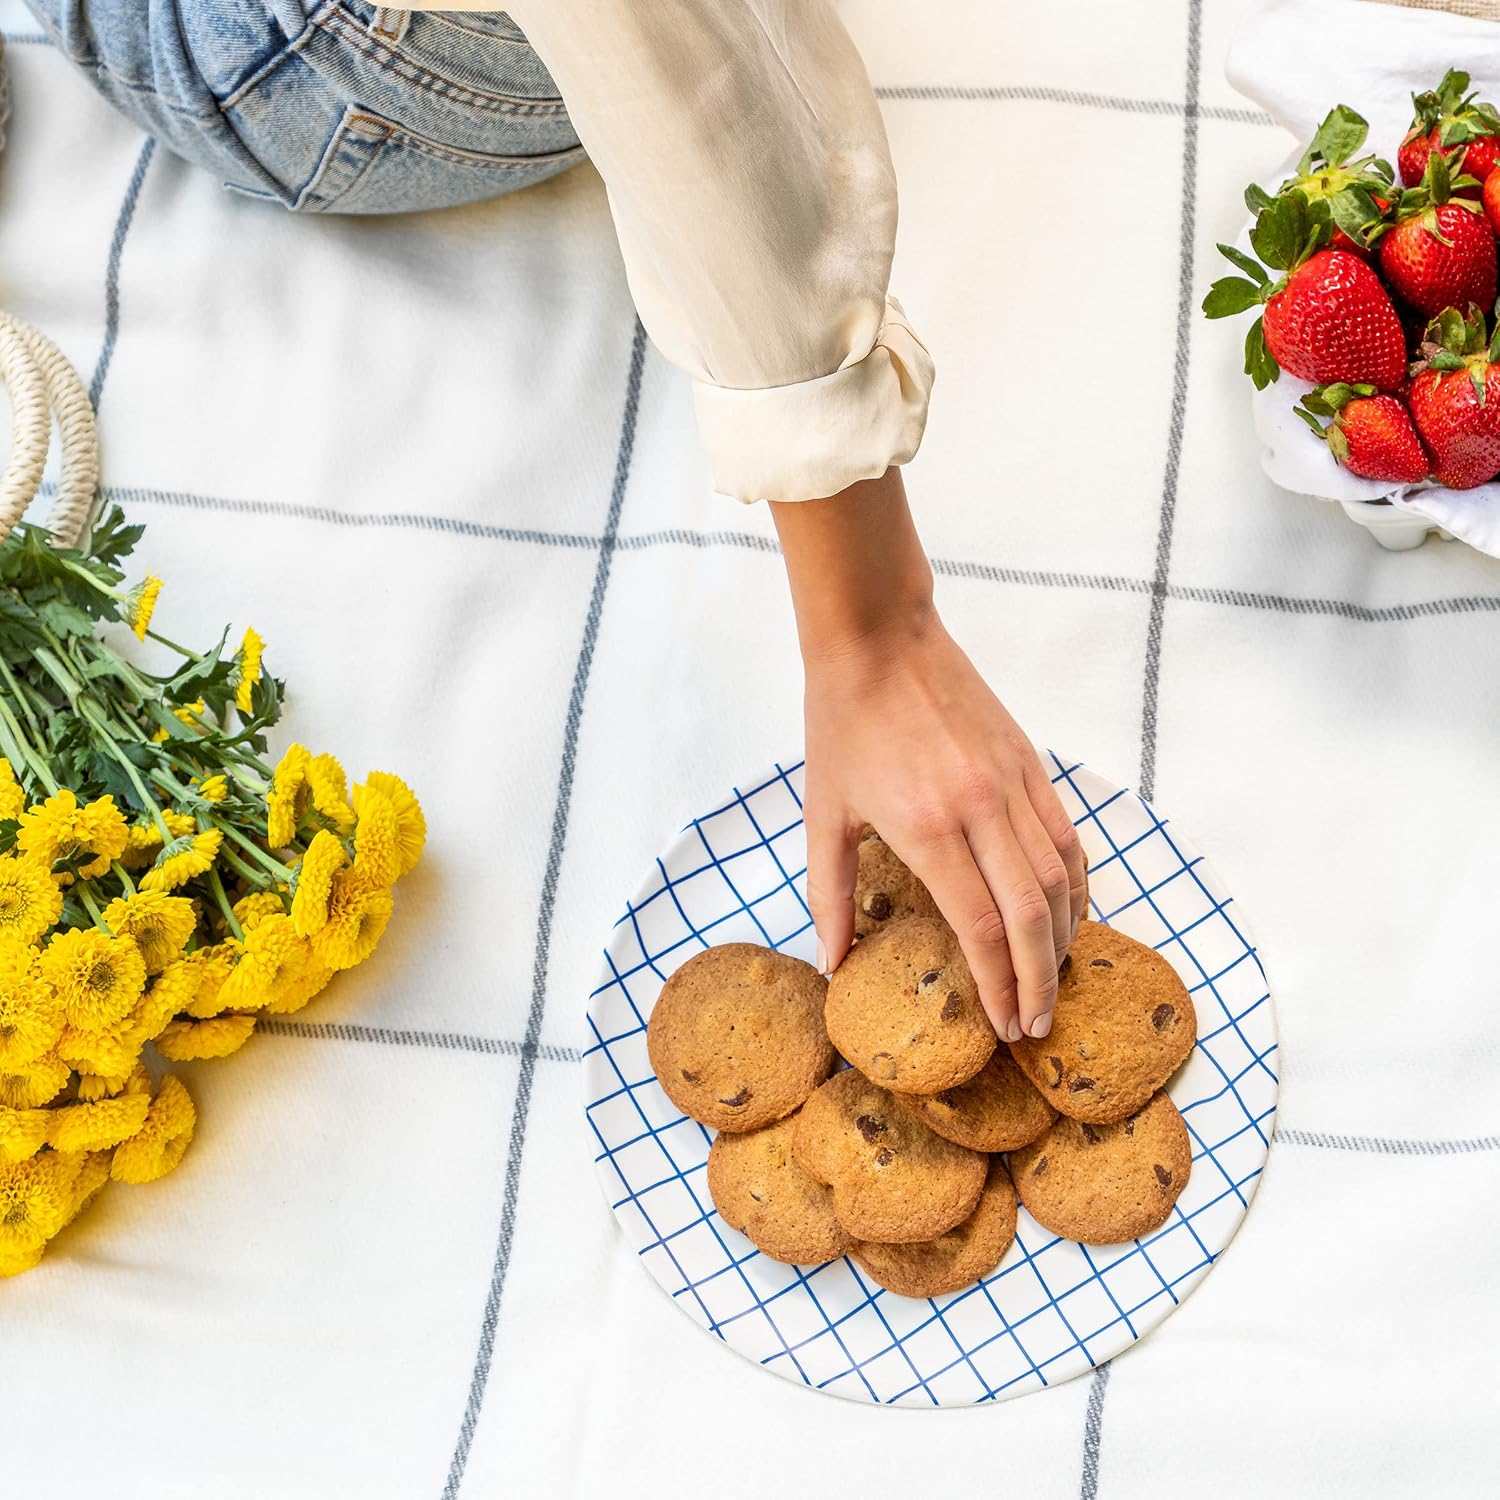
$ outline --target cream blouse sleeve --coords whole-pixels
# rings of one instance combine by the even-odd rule
[[[897,217],[897,191],[881,118],[861,59],[828,0],[514,0],[506,7],[554,76],[583,145],[605,180],[630,286],[644,325],[665,356],[693,377],[696,413],[716,490],[744,501],[819,498],[912,458],[922,437],[933,374],[932,360],[887,289]]]

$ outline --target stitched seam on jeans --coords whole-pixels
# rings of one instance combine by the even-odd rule
[[[102,65],[95,65],[93,72],[98,79],[112,86],[120,88],[132,93],[150,96],[172,114],[199,124],[219,121],[219,111],[214,108],[206,108],[200,112],[163,97],[154,83],[139,83],[123,78]]]
[[[305,47],[313,34],[312,28],[308,27],[296,38],[289,42],[224,98],[219,107],[221,113],[234,108],[247,94],[292,57],[298,55]]]
[[[465,152],[459,149],[444,147],[376,115],[361,112],[346,117],[345,127],[358,123],[368,123],[382,130],[387,141],[403,144],[420,153],[452,163],[496,170],[526,170],[537,166],[566,160],[583,154],[581,146],[558,152],[527,156],[504,157]]]
[[[330,7],[311,17],[310,27],[317,27],[346,44],[386,70],[460,104],[497,114],[527,117],[557,118],[567,116],[562,100],[530,101],[483,91],[448,78],[417,63],[409,55],[380,43],[340,12]]]
[[[358,185],[369,172],[393,133],[387,123],[349,106],[345,111],[307,187],[297,197],[293,211],[314,213],[328,211]],[[340,158],[345,149],[351,150],[362,147],[362,158],[353,167],[340,165]],[[373,136],[357,129],[372,125],[377,133]]]

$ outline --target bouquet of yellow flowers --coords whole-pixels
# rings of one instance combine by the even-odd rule
[[[35,1267],[50,1240],[108,1184],[152,1182],[177,1166],[194,1134],[196,1112],[186,1086],[163,1065],[229,1055],[247,1042],[261,1015],[293,1013],[375,948],[392,914],[392,887],[421,855],[426,829],[419,803],[398,776],[373,771],[351,789],[338,760],[294,744],[271,766],[265,732],[279,717],[284,685],[264,671],[261,638],[251,629],[232,650],[226,635],[204,653],[166,640],[150,628],[160,579],[125,588],[121,564],[143,533],[114,509],[77,548],[58,547],[43,529],[22,523],[0,545],[0,1277]],[[131,634],[164,647],[171,669],[153,674],[119,650]]]

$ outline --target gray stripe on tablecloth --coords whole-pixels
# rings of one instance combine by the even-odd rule
[[[1195,241],[1197,157],[1201,50],[1201,0],[1189,0],[1179,247],[1179,280],[1175,355],[1167,456],[1159,516],[1156,557],[1148,622],[1142,705],[1141,763],[1138,786],[1141,797],[1149,801],[1154,794],[1158,696],[1163,627],[1187,400],[1193,308],[1192,303]]]
[[[527,1056],[527,1043],[511,1038],[493,1038],[469,1034],[406,1028],[376,1027],[338,1022],[292,1021],[266,1016],[259,1023],[257,1033],[279,1036],[359,1042],[505,1056]],[[581,1057],[578,1049],[535,1043],[530,1049],[530,1054],[543,1061],[576,1062]]]
[[[359,529],[402,529],[581,550],[597,549],[603,538],[585,533],[502,526],[445,516],[392,512],[358,513],[330,507],[218,496],[141,486],[104,486],[104,498],[122,504],[160,505],[189,510],[304,520]],[[1166,584],[1164,592],[1168,599],[1312,616],[1327,615],[1358,622],[1391,623],[1459,614],[1500,613],[1500,595],[1466,595],[1382,606],[1369,606],[1343,600],[1299,597],[1232,588]],[[1153,580],[1128,576],[1014,567],[934,556],[930,564],[939,576],[1026,586],[1066,588],[1151,595]],[[615,552],[639,552],[676,545],[705,549],[727,547],[774,556],[781,552],[774,538],[732,530],[704,531],[686,528],[667,528],[615,537]],[[54,491],[52,480],[40,487],[44,498]]]
[[[490,1372],[499,1313],[514,1236],[521,1165],[525,1145],[534,1070],[534,1058],[545,1011],[552,920],[569,819],[579,733],[624,498],[631,467],[645,351],[645,332],[638,319],[633,334],[615,475],[569,701],[551,838],[540,898],[534,956],[533,990],[514,1103],[498,1240],[468,1397],[443,1494],[444,1500],[453,1500],[461,1488]]]
[[[8,47],[12,45],[51,45],[51,38],[45,32],[14,32],[6,31],[3,36],[4,45]]]
[[[1448,1156],[1500,1151],[1500,1136],[1492,1135],[1467,1138],[1433,1139],[1380,1137],[1277,1128],[1273,1138],[1281,1143],[1361,1153],[1415,1156]]]
[[[105,329],[100,353],[89,386],[89,399],[97,411],[113,356],[118,334],[120,309],[119,296],[119,273],[124,248],[133,220],[140,192],[156,146],[155,139],[148,137],[141,149],[126,190],[116,222],[110,245],[105,278]]]
[[[1127,113],[1179,117],[1185,113],[1184,103],[1175,100],[1118,96],[1039,85],[984,86],[950,85],[882,85],[875,88],[877,98],[904,101],[1048,102]],[[1261,126],[1272,126],[1276,123],[1269,114],[1252,108],[1228,106],[1199,107],[1199,118]]]
[[[1098,1471],[1102,1432],[1102,1415],[1105,1395],[1112,1368],[1112,1361],[1107,1361],[1095,1369],[1089,1386],[1081,1467],[1080,1500],[1096,1500],[1098,1485]]]

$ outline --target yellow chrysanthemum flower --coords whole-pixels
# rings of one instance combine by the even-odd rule
[[[23,1253],[45,1243],[67,1222],[75,1200],[75,1189],[83,1162],[82,1155],[48,1151],[0,1170],[0,1254]]]
[[[34,942],[59,920],[63,901],[62,891],[45,866],[11,854],[0,858],[0,933],[9,934],[26,943]]]
[[[47,1142],[53,1111],[38,1109],[19,1110],[0,1105],[0,1167],[30,1158]]]
[[[371,886],[353,869],[338,872],[333,879],[330,895],[328,919],[323,928],[310,940],[314,956],[321,965],[332,970],[343,970],[363,962],[373,951],[388,923],[394,905],[389,890]]]
[[[71,1068],[52,1050],[26,1065],[12,1070],[0,1071],[0,1103],[16,1109],[36,1108],[49,1103],[67,1084],[72,1074]]]
[[[144,874],[139,883],[143,891],[166,891],[174,889],[211,868],[218,855],[223,839],[223,831],[214,828],[188,836],[177,837],[159,853],[151,869]]]
[[[373,788],[357,789],[356,800],[360,808],[354,835],[355,855],[352,866],[373,887],[390,887],[400,874],[401,860],[398,819],[394,804],[386,794]]]
[[[175,1021],[170,1023],[155,1041],[156,1050],[169,1061],[180,1062],[222,1058],[238,1050],[247,1041],[254,1030],[257,1018],[253,1015],[226,1015],[202,1021]]]
[[[246,629],[236,658],[231,680],[235,685],[235,704],[240,713],[246,715],[251,714],[253,689],[261,677],[261,659],[265,643],[255,630],[251,627]]]
[[[42,803],[33,805],[21,815],[16,846],[24,857],[48,870],[60,860],[91,853],[97,857],[78,867],[78,874],[87,879],[104,873],[126,847],[127,835],[125,819],[108,795],[81,806],[72,790],[63,788]]]
[[[144,641],[163,584],[161,578],[148,574],[141,584],[131,591],[125,603],[125,618],[139,641]]]
[[[162,1078],[155,1097],[151,1102],[144,1125],[136,1135],[116,1148],[111,1165],[111,1176],[116,1181],[135,1184],[149,1182],[164,1176],[178,1165],[192,1138],[196,1122],[196,1111],[188,1091],[175,1076],[168,1074]]]
[[[388,797],[396,812],[401,856],[399,874],[405,875],[418,863],[425,844],[426,834],[425,816],[417,799],[407,784],[399,777],[387,772],[371,771],[362,787],[355,787],[354,804],[356,813],[361,815],[361,791],[376,791]]]
[[[31,1063],[55,1045],[61,1032],[64,1019],[63,1010],[52,985],[41,977],[37,951],[15,937],[0,935],[0,1068],[18,1069]]]
[[[227,778],[222,774],[215,774],[201,781],[197,787],[198,795],[207,801],[215,803],[222,802],[228,794],[228,785]]]
[[[155,1038],[172,1019],[186,1010],[196,996],[199,983],[199,967],[189,958],[180,958],[167,965],[142,997],[133,1014],[134,1023],[141,1033],[143,1041]]]
[[[291,915],[297,934],[309,938],[326,924],[333,876],[349,862],[341,842],[330,830],[320,830],[312,840],[296,871]]]
[[[354,812],[349,803],[347,777],[341,764],[331,754],[317,754],[310,759],[307,770],[307,779],[314,808],[334,823],[342,834],[352,830],[356,821]]]
[[[120,857],[121,864],[130,872],[145,868],[151,863],[162,842],[160,831],[153,821],[149,824],[136,824],[128,827],[126,846]]]
[[[148,1038],[133,1013],[123,1020],[100,1030],[86,1029],[65,1025],[55,1050],[59,1059],[81,1075],[101,1075],[112,1078],[128,1074],[137,1062],[142,1047]]]
[[[18,820],[25,807],[26,800],[24,792],[17,781],[8,758],[0,757],[0,820]]]
[[[122,1094],[95,1102],[79,1102],[42,1112],[50,1117],[49,1142],[55,1150],[67,1152],[93,1152],[107,1150],[136,1134],[144,1124],[150,1103],[148,1094]]]
[[[308,799],[307,771],[312,757],[306,748],[298,742],[289,746],[274,770],[272,784],[267,796],[268,816],[267,842],[273,849],[283,847],[291,842],[305,813]]]
[[[281,896],[274,892],[252,892],[233,904],[232,911],[244,931],[249,932],[268,916],[285,914],[286,906]]]
[[[290,917],[283,914],[268,915],[246,934],[239,960],[219,995],[221,1007],[245,1010],[257,1009],[271,1003],[281,985],[299,973],[306,946],[296,933]]]
[[[126,1019],[143,991],[146,972],[141,952],[130,938],[109,936],[99,929],[67,929],[53,936],[38,961],[42,976],[52,984],[70,1025],[82,1031],[101,1031]]]
[[[133,939],[140,951],[148,974],[159,973],[183,950],[197,922],[191,901],[182,897],[168,896],[156,891],[142,890],[133,895],[113,899],[102,911],[103,922],[115,935]]]
[[[173,838],[189,837],[197,833],[197,822],[193,816],[170,808],[163,808],[162,819]]]
[[[124,1091],[129,1075],[79,1074],[75,1087],[76,1096],[81,1102],[92,1102],[111,1097]]]
[[[333,978],[334,971],[318,961],[311,951],[310,945],[304,944],[300,962],[287,966],[280,977],[274,994],[263,1007],[266,1013],[277,1015],[291,1014],[304,1008]]]
[[[109,1180],[110,1174],[111,1152],[106,1150],[86,1153],[74,1186],[73,1202],[66,1222],[70,1222],[82,1212]]]
[[[195,977],[195,988],[192,997],[182,1009],[182,1013],[196,1019],[206,1019],[216,1015],[227,1006],[219,997],[238,960],[243,947],[231,938],[223,943],[197,949],[190,957]]]

